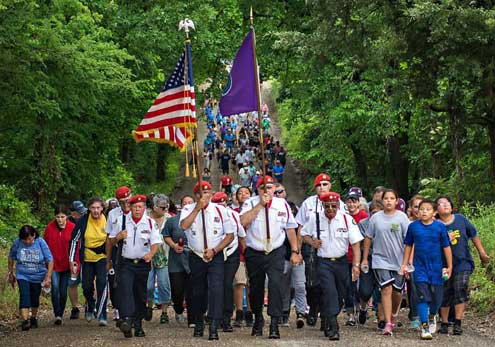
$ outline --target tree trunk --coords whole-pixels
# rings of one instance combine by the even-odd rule
[[[399,133],[389,139],[387,143],[390,157],[390,168],[392,172],[392,178],[393,188],[397,190],[399,196],[406,200],[409,196],[408,180],[409,178],[409,162],[407,154],[405,151],[407,148],[409,140],[408,127],[407,128],[399,130]],[[404,115],[404,123],[408,125],[412,114],[409,112]]]
[[[462,139],[461,110],[451,105],[449,108],[450,121],[451,129],[451,142],[453,159],[454,159],[455,170],[458,182],[462,182],[464,179],[464,172],[461,164],[462,154]],[[462,191],[458,191],[457,201],[461,206],[464,200],[464,195]]]
[[[367,189],[368,185],[368,181],[367,164],[366,166],[367,161],[363,153],[359,147],[351,143],[350,147],[353,153],[359,178],[360,178],[360,187],[363,187],[363,189]]]

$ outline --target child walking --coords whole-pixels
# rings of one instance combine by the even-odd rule
[[[421,324],[421,339],[429,340],[432,339],[432,334],[436,332],[436,325],[437,315],[441,305],[443,296],[443,281],[449,278],[452,272],[452,255],[449,238],[445,225],[435,220],[434,219],[436,207],[433,201],[425,199],[420,202],[419,209],[419,219],[410,224],[404,241],[405,247],[402,267],[402,271],[406,272],[407,268],[407,264],[413,245],[415,250],[414,252],[413,263],[415,270],[412,274],[416,290],[418,302],[417,307]],[[442,254],[443,252],[446,262],[446,269],[443,265]]]

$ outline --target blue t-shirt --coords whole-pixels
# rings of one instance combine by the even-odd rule
[[[413,274],[415,282],[423,282],[435,285],[443,285],[442,274],[443,260],[442,262],[443,252],[443,248],[450,246],[449,238],[445,225],[440,222],[436,221],[428,225],[423,224],[419,219],[410,224],[403,244],[410,246],[414,245],[414,256],[413,263],[415,270]]]
[[[453,257],[453,273],[465,271],[473,272],[475,265],[469,249],[469,240],[478,234],[476,229],[472,223],[462,214],[454,214],[454,219],[452,223],[446,225],[447,233],[454,233],[455,237],[451,242],[451,246]]]
[[[279,179],[283,177],[284,167],[281,165],[277,165],[273,166],[273,174],[275,178]]]
[[[54,260],[47,244],[43,238],[39,237],[34,240],[34,243],[28,246],[21,239],[17,238],[14,242],[10,250],[9,255],[10,258],[16,260],[16,275],[17,279],[24,280],[34,283],[40,283],[43,281],[47,271],[46,263]]]
[[[228,133],[226,134],[225,134],[224,138],[226,142],[226,146],[229,148],[231,148],[233,146],[235,139],[235,135],[232,133]]]

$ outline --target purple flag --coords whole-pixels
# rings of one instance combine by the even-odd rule
[[[253,33],[251,30],[246,37],[237,53],[230,72],[228,81],[219,104],[221,115],[226,116],[257,110],[257,105],[255,71],[255,64],[253,54],[253,47],[252,43],[253,37]]]

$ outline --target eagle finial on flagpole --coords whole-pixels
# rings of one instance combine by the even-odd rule
[[[179,30],[184,30],[186,34],[187,39],[189,36],[190,29],[195,30],[194,22],[188,18],[185,18],[179,22]]]

